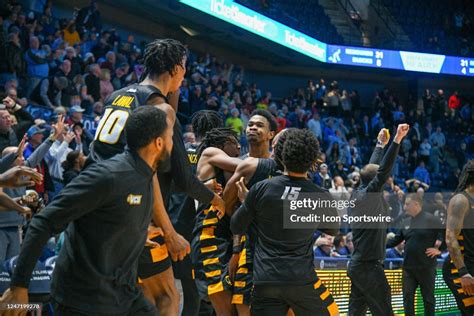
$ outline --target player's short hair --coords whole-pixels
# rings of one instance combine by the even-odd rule
[[[195,133],[196,137],[200,139],[204,137],[206,133],[214,128],[218,128],[223,127],[223,120],[220,115],[216,111],[208,110],[202,110],[193,114],[192,118],[192,122],[193,132]]]
[[[251,113],[250,118],[251,118],[256,115],[262,116],[266,118],[266,119],[269,123],[270,129],[270,131],[276,132],[277,130],[277,123],[275,117],[269,111],[261,109],[256,109]]]
[[[134,110],[127,121],[125,129],[128,147],[132,150],[136,151],[148,145],[158,137],[162,136],[165,132],[168,126],[167,121],[166,122],[167,116],[165,112],[153,106],[140,106]]]
[[[411,193],[406,196],[405,200],[409,200],[417,202],[420,206],[421,208],[423,205],[423,201],[421,197],[416,193]]]
[[[187,48],[180,42],[173,39],[156,39],[148,44],[145,49],[142,61],[144,68],[141,78],[142,81],[147,76],[153,77],[168,73],[173,76],[175,71],[175,67],[178,66],[182,67],[183,58],[187,55]]]
[[[375,164],[367,164],[361,169],[360,174],[360,178],[362,182],[363,185],[368,185],[371,180],[374,179],[378,171],[379,167],[379,165]]]
[[[306,129],[289,128],[285,133],[286,139],[283,146],[282,157],[283,163],[287,171],[301,173],[307,172],[315,165],[320,153],[320,148],[318,140],[312,132]]]

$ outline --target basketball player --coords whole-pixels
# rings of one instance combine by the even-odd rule
[[[313,256],[313,239],[314,229],[283,229],[284,200],[296,199],[299,192],[326,194],[331,199],[329,194],[308,179],[307,174],[311,167],[315,165],[319,154],[319,143],[313,134],[308,130],[292,128],[286,131],[282,154],[282,162],[285,168],[284,175],[261,181],[254,185],[248,193],[244,202],[231,218],[231,229],[234,234],[243,234],[253,223],[256,231],[255,252],[253,268],[253,283],[251,315],[271,315],[282,316],[287,315],[290,308],[298,315],[338,315],[338,308],[332,296],[318,278],[314,269]],[[338,215],[334,208],[320,211],[329,215]],[[336,223],[330,233],[335,235],[339,229]],[[288,194],[291,187],[292,197]]]
[[[191,243],[191,258],[194,269],[196,284],[200,297],[204,299],[209,298],[218,316],[232,316],[231,293],[231,283],[226,273],[227,269],[226,265],[231,255],[231,235],[229,227],[229,217],[219,213],[210,205],[200,204],[193,232],[193,239]],[[197,177],[202,181],[214,179],[224,187],[227,179],[226,172],[233,173],[241,160],[237,158],[240,153],[240,145],[235,132],[229,128],[216,128],[206,133],[198,149],[198,156]]]
[[[459,179],[459,183],[454,195],[451,199],[448,206],[446,237],[446,241],[450,256],[447,258],[443,267],[443,275],[445,281],[455,297],[458,306],[463,315],[474,315],[474,210],[474,160],[469,160],[463,169]]]
[[[182,138],[179,122],[175,120],[173,139],[175,145],[171,153],[172,171],[167,173],[158,173],[158,179],[154,179],[154,193],[155,191],[153,221],[155,225],[161,228],[164,234],[159,230],[153,229],[149,239],[156,243],[154,248],[146,247],[140,257],[138,274],[146,297],[156,304],[161,315],[177,315],[179,307],[179,296],[175,285],[168,251],[171,255],[173,260],[181,260],[190,252],[189,243],[180,235],[174,229],[165,208],[167,204],[171,188],[171,180],[183,192],[204,203],[210,203],[219,209],[223,210],[224,206],[221,198],[205,187],[192,173],[187,158]],[[173,39],[153,40],[145,50],[143,59],[144,71],[141,82],[116,91],[105,102],[106,108],[103,116],[98,126],[94,141],[91,146],[91,159],[97,161],[109,158],[123,151],[126,140],[123,131],[132,109],[142,105],[155,105],[166,111],[168,115],[176,115],[180,86],[185,74],[185,68],[187,49],[179,42]]]
[[[227,184],[224,190],[224,199],[226,202],[226,212],[231,216],[238,202],[237,189],[237,183],[243,176],[247,187],[251,188],[254,184],[271,176],[277,171],[276,162],[270,158],[270,143],[275,135],[277,127],[276,121],[272,114],[265,110],[256,110],[252,112],[246,129],[246,133],[249,144],[249,157],[239,164],[235,172]],[[252,285],[252,272],[253,240],[247,233],[245,236],[233,235],[233,255],[229,264],[229,273],[234,284],[233,291],[232,304],[235,304],[239,315],[242,316],[250,314],[249,309]]]

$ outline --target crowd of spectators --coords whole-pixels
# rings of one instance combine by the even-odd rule
[[[435,91],[426,90],[419,100],[413,97],[402,100],[391,90],[376,91],[372,103],[362,102],[357,90],[341,86],[337,81],[309,80],[306,87],[297,88],[294,94],[281,99],[274,98],[271,91],[262,91],[257,83],[246,83],[244,68],[208,54],[200,55],[191,52],[187,64],[187,73],[180,90],[179,119],[183,122],[186,142],[195,142],[190,121],[192,114],[202,109],[215,110],[222,116],[226,126],[233,128],[240,137],[243,154],[248,149],[245,130],[251,112],[255,109],[267,109],[276,117],[279,131],[288,127],[307,128],[313,132],[321,143],[322,152],[318,169],[311,173],[312,180],[339,198],[350,195],[352,189],[360,183],[360,168],[368,161],[380,128],[387,128],[392,132],[397,124],[405,122],[411,125],[410,135],[403,141],[392,178],[387,182],[384,195],[392,208],[393,218],[403,216],[403,199],[406,192],[435,193],[437,197],[431,211],[442,219],[446,217],[446,200],[450,197],[440,189],[453,189],[456,185],[460,169],[467,159],[472,158],[474,116],[471,100],[456,91],[448,96],[442,89]],[[85,119],[97,123],[105,109],[103,103],[113,91],[138,81],[141,73],[139,61],[143,47],[142,43],[136,43],[133,35],[122,38],[115,29],[103,29],[99,8],[96,2],[80,10],[70,19],[56,19],[51,15],[52,4],[49,0],[41,13],[24,11],[15,1],[8,1],[0,16],[0,86],[2,90],[3,107],[0,111],[0,152],[5,155],[20,148],[22,156],[17,163],[37,167],[45,179],[42,185],[34,188],[46,203],[81,171],[96,125],[85,125]],[[330,255],[349,256],[352,250],[350,233],[342,231],[343,235],[325,239],[315,248],[318,255]],[[9,231],[25,223],[22,218],[4,218],[0,216],[0,230]],[[20,244],[0,245],[12,248],[10,254],[18,253]],[[0,261],[9,257],[6,251]],[[12,195],[23,195],[23,191]]]

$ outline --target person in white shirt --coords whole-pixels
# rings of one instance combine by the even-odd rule
[[[420,158],[427,164],[429,160],[431,147],[431,144],[429,143],[427,138],[425,138],[423,142],[420,144],[419,149]]]
[[[312,120],[311,118],[308,122],[308,128],[318,139],[320,142],[322,139],[322,131],[319,113],[315,112],[313,115]]]
[[[67,156],[69,152],[73,151],[73,149],[69,147],[70,143],[76,138],[76,134],[74,132],[70,131],[68,127],[64,127],[63,133],[59,135],[56,141],[52,145],[45,157],[45,159],[49,167],[49,172],[54,184],[55,191],[48,193],[51,201],[59,192],[63,187],[63,170],[61,165],[65,161]],[[82,143],[77,143],[75,150],[82,152]]]

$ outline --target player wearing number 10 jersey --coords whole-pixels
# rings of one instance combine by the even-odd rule
[[[140,83],[129,86],[114,92],[105,102],[105,112],[98,126],[94,141],[91,146],[90,162],[107,159],[123,151],[126,143],[124,129],[130,114],[138,106],[155,105],[169,114],[175,116],[179,94],[179,88],[184,77],[187,50],[179,41],[168,39],[151,41],[145,51],[143,60],[144,70]],[[159,173],[159,182],[154,178],[154,224],[162,228],[163,234],[157,229],[150,230],[148,238],[155,243],[156,247],[145,247],[139,259],[138,268],[138,275],[146,297],[157,306],[161,315],[178,314],[179,304],[179,296],[175,286],[168,249],[172,256],[181,259],[189,252],[189,243],[174,230],[165,208],[166,194],[169,190],[170,182],[166,173]],[[174,129],[173,142],[177,144],[171,152],[171,159],[177,160],[176,155],[183,155],[186,160],[186,155],[179,152],[180,143],[178,123],[175,123]],[[172,163],[172,173],[189,181],[180,170],[176,170]],[[204,187],[201,191],[207,190],[208,202],[212,199],[213,194]]]
[[[163,99],[160,103],[169,103],[167,97],[157,88],[151,85],[133,84],[133,85],[123,88],[112,93],[105,103],[105,111],[99,123],[94,140],[91,146],[91,159],[98,161],[110,158],[123,151],[126,144],[126,139],[123,130],[130,114],[135,108],[141,105],[150,104],[148,100],[158,97]]]

